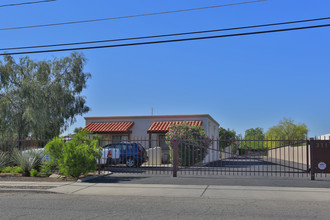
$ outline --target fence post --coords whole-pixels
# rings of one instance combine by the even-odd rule
[[[178,165],[178,144],[176,139],[173,139],[173,177],[177,177]]]
[[[307,174],[310,170],[310,160],[309,162],[310,158],[310,155],[309,157],[310,151],[309,152],[310,144],[309,140],[306,140],[306,156],[307,162],[306,160],[307,167],[306,172],[307,170]]]
[[[314,138],[310,138],[310,152],[311,156],[310,154],[311,158],[311,180],[315,180],[315,171],[314,156],[314,149],[315,145]]]
[[[101,158],[99,159],[98,160],[98,175],[100,175],[100,174],[101,170],[100,172],[101,167],[100,162]],[[100,148],[100,140],[98,140],[98,144]],[[102,153],[101,157],[103,157],[103,152]],[[102,152],[103,150],[103,149],[102,147]]]

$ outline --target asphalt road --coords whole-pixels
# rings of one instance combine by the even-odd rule
[[[314,201],[306,200],[303,198],[279,200],[265,197],[257,199],[237,198],[224,199],[192,198],[146,197],[112,196],[88,196],[53,194],[4,193],[3,193],[0,193],[0,215],[1,220],[12,219],[114,219],[329,219],[330,211],[330,202],[325,200]]]

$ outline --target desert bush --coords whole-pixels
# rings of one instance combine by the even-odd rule
[[[50,161],[43,161],[40,168],[40,174],[44,176],[49,176],[57,170],[56,165]]]
[[[15,167],[12,167],[11,171],[9,172],[15,175],[19,173],[23,173],[24,171],[21,167],[17,166],[13,166]]]
[[[2,174],[3,173],[11,173],[12,167],[8,166],[1,169]]]
[[[18,174],[19,173],[23,173],[23,169],[21,167],[17,166],[11,167],[12,166],[8,166],[4,168],[0,171],[3,173],[10,173],[14,175]]]
[[[31,176],[33,176],[34,177],[39,175],[39,173],[36,169],[32,169],[30,172]]]
[[[30,176],[30,171],[33,169],[39,169],[40,166],[42,161],[43,155],[41,152],[38,152],[34,150],[19,151],[18,149],[14,149],[12,153],[12,158],[13,162],[19,166],[23,169],[23,176]]]
[[[79,175],[86,174],[90,171],[95,171],[97,167],[96,159],[99,159],[101,156],[101,150],[98,144],[98,137],[94,136],[90,139],[90,132],[86,131],[82,131],[77,134],[73,136],[72,140],[68,142],[64,142],[61,138],[56,138],[49,142],[46,146],[46,154],[49,154],[51,160],[50,164],[45,165],[44,169],[46,170],[47,166],[55,165],[57,167],[61,174],[75,178],[79,178]]]
[[[9,159],[9,155],[7,153],[3,152],[0,151],[0,169],[8,165],[10,161]]]

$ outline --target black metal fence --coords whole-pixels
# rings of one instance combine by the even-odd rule
[[[44,147],[48,142],[48,140],[44,140],[26,139],[20,140],[15,138],[11,138],[3,137],[5,138],[0,138],[0,151],[5,152],[10,152],[15,148],[17,148],[19,150],[25,150],[37,148],[44,148]]]
[[[244,175],[267,176],[305,176],[309,175],[311,161],[309,140],[269,139],[271,140],[223,140],[215,139],[211,140],[208,147],[201,146],[198,141],[186,140],[177,140],[171,143],[170,146],[158,146],[159,140],[150,140],[145,138],[141,138],[119,144],[111,143],[111,141],[104,140],[99,144],[103,147],[103,157],[100,164],[107,170],[114,172],[122,172],[162,174],[167,174],[175,176],[186,175]],[[137,165],[131,166],[132,163],[126,159],[134,158],[138,154],[134,151],[130,152],[121,149],[132,143],[135,143],[144,148],[148,157],[147,161],[140,163],[137,160]],[[105,158],[113,157],[114,154],[117,160],[106,162]],[[108,153],[110,148],[112,151],[110,156]]]
[[[100,140],[99,145],[102,149],[102,157],[98,161],[99,169],[115,172],[126,173],[163,174],[173,176],[196,175],[208,176],[227,175],[273,176],[310,177],[312,171],[312,180],[316,177],[327,177],[326,171],[330,171],[330,140],[323,140],[313,141],[314,139],[309,140],[281,139],[255,140],[246,140],[242,139],[228,140],[212,139],[205,145],[204,140],[174,140],[167,142],[161,139],[135,138],[137,139],[127,141],[117,142],[116,143],[111,140]],[[43,148],[49,140],[19,140],[7,138],[2,138],[0,141],[0,151],[9,152],[16,148],[20,150],[25,150],[33,148]],[[324,168],[321,172],[316,172]]]

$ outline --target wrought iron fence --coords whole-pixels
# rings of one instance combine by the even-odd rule
[[[170,142],[166,142],[162,139],[137,138],[121,142],[103,139],[98,142],[101,148],[102,156],[98,161],[99,170],[102,169],[114,172],[128,173],[162,174],[174,176],[191,175],[203,175],[207,176],[226,175],[275,176],[290,176],[305,177],[310,175],[311,171],[312,165],[316,166],[311,157],[312,151],[311,140],[279,139],[257,140],[233,139],[229,140],[219,139],[212,139],[205,145],[204,140],[173,140]],[[25,150],[33,148],[43,148],[49,140],[34,140],[30,139],[20,140],[9,138],[0,138],[0,151],[6,152],[10,152],[15,148],[21,150]],[[313,172],[313,176],[326,177],[326,172],[317,173]],[[327,164],[326,158],[328,158],[330,167],[330,156],[325,155],[320,162]],[[323,144],[324,148],[330,148],[330,140],[324,140],[327,144]]]
[[[203,146],[199,140],[177,140],[173,142],[172,146],[158,146],[161,140],[156,139],[150,140],[146,138],[139,138],[128,142],[116,143],[106,140],[100,141],[100,146],[102,146],[103,154],[100,165],[104,166],[104,169],[114,172],[156,173],[169,174],[174,176],[181,175],[237,175],[280,176],[305,176],[309,174],[311,161],[309,140],[281,139],[259,140],[246,140],[242,139],[226,140],[212,139],[207,147]],[[133,167],[130,158],[134,159],[137,154],[137,150],[128,151],[122,149],[133,143],[145,149],[148,159],[140,164],[137,160],[137,165]],[[116,156],[116,160],[108,161],[104,158],[111,158]],[[109,155],[109,149],[111,149],[111,153]]]
[[[43,147],[47,144],[48,140],[38,140],[29,138],[25,139],[19,139],[3,137],[4,138],[0,138],[0,151],[5,152],[11,152],[13,149],[24,150],[39,148],[45,148]]]

